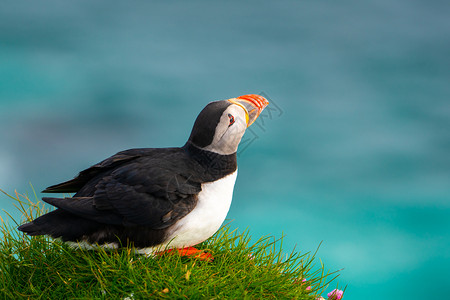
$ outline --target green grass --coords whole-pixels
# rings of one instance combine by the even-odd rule
[[[44,237],[27,237],[16,229],[19,224],[9,214],[7,220],[1,219],[0,272],[0,293],[2,299],[45,299],[49,298],[62,299],[68,298],[121,299],[165,298],[172,299],[256,299],[314,299],[323,293],[325,288],[337,277],[336,273],[325,272],[322,264],[316,265],[315,253],[302,254],[295,252],[284,254],[282,250],[282,239],[276,240],[272,237],[264,237],[252,243],[248,230],[241,234],[225,225],[212,237],[196,247],[206,250],[214,256],[214,261],[209,263],[197,259],[168,254],[155,258],[135,254],[132,247],[106,251],[102,250],[92,251],[71,249],[61,242]],[[16,194],[15,196],[7,195],[16,202],[24,217],[23,221],[32,219],[46,211],[39,201],[33,202],[27,196]],[[300,284],[303,277],[307,280],[304,284]],[[311,285],[310,291],[305,289]]]

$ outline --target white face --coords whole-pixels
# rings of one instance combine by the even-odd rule
[[[239,144],[244,133],[247,128],[246,113],[243,108],[235,104],[232,104],[224,111],[216,128],[213,140],[211,144],[203,149],[214,152],[219,154],[226,155],[232,154],[236,152]]]

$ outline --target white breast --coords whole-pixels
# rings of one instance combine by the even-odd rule
[[[198,202],[195,208],[186,216],[175,223],[171,228],[171,232],[168,241],[168,248],[178,248],[192,246],[201,242],[212,236],[220,227],[225,219],[231,204],[234,186],[237,175],[237,171],[217,181],[202,184],[202,190],[198,195]]]

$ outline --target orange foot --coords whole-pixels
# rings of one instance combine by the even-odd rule
[[[199,250],[193,247],[184,247],[186,248],[176,249],[170,249],[163,251],[157,253],[157,255],[162,255],[168,253],[172,253],[173,251],[177,251],[180,256],[188,256],[200,259],[201,260],[209,262],[213,261],[214,259],[212,255],[202,250]]]

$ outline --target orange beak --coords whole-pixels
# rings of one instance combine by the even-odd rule
[[[262,111],[269,103],[265,98],[259,95],[252,94],[248,94],[227,100],[243,108],[246,113],[246,117],[247,127],[249,127],[258,117]]]

